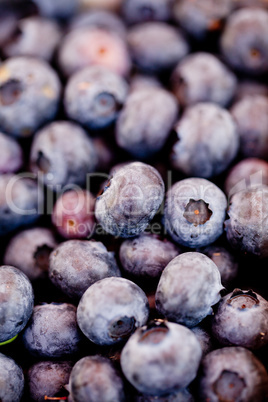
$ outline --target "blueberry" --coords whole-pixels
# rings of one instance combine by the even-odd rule
[[[164,215],[164,222],[166,230],[176,242],[187,247],[200,247],[208,245],[214,242],[223,232],[223,226],[227,204],[227,200],[223,192],[213,183],[207,180],[199,178],[189,178],[176,183],[171,187],[167,193]]]
[[[55,18],[64,20],[70,18],[75,14],[78,9],[79,5],[79,0],[33,0],[34,2],[38,7],[39,12],[42,16],[50,18]]]
[[[225,221],[225,225],[227,238],[232,247],[243,253],[247,253],[263,258],[268,256],[268,186],[263,185],[255,188],[251,188],[235,193],[231,198],[228,211],[229,219]]]
[[[139,395],[135,400],[135,402],[194,402],[194,400],[193,396],[189,391],[187,388],[182,388],[174,393],[163,396],[155,397],[156,396],[151,396],[144,394]]]
[[[81,402],[85,401],[98,402],[122,402],[125,400],[124,391],[124,385],[122,380],[110,361],[106,358],[98,355],[93,356],[87,356],[78,361],[73,368],[70,377],[70,384],[71,396],[74,402]]]
[[[174,67],[189,51],[189,46],[185,39],[179,30],[163,22],[146,22],[148,23],[139,24],[130,29],[128,35],[128,41],[133,62],[142,70],[151,73],[161,73]]]
[[[16,57],[5,60],[0,66],[0,125],[3,130],[18,137],[27,137],[33,134],[36,129],[48,121],[53,119],[57,112],[61,88],[61,84],[57,75],[51,67],[45,62],[36,58],[22,57]]]
[[[242,99],[246,96],[252,96],[259,95],[268,97],[268,86],[263,83],[261,83],[257,81],[246,79],[248,80],[243,80],[239,82],[238,81],[237,90],[235,96],[235,101],[238,101]]]
[[[117,144],[137,158],[145,158],[160,150],[165,143],[172,127],[176,120],[178,113],[178,106],[175,98],[170,93],[163,89],[162,88],[146,88],[133,91],[133,93],[129,95],[117,122],[116,131],[116,138]]]
[[[127,84],[123,78],[103,67],[99,66],[92,66],[84,69],[73,75],[67,84],[65,92],[64,101],[65,109],[67,114],[70,118],[91,129],[97,129],[104,128],[112,124],[116,119],[120,110],[126,99],[128,88]]]
[[[57,200],[52,213],[52,221],[59,233],[66,239],[79,238],[85,238],[92,235],[94,228],[94,210],[95,200],[92,194],[86,190],[79,189],[77,190],[71,190],[63,193]]]
[[[268,159],[268,100],[267,96],[257,95],[255,96],[246,96],[232,106],[231,113],[237,126],[237,130],[240,138],[240,152],[245,157],[254,157]]]
[[[3,402],[20,402],[23,394],[24,384],[24,377],[22,369],[18,366],[14,360],[9,357],[4,355],[5,354],[0,353],[0,400]]]
[[[35,136],[32,145],[30,159],[32,173],[42,173],[41,179],[46,185],[55,186],[59,186],[58,189],[67,184],[84,184],[86,180],[86,174],[94,171],[97,164],[97,160],[93,143],[84,130],[79,126],[71,122],[63,121],[56,121],[42,128]]]
[[[23,154],[21,146],[12,138],[8,136],[1,132],[0,133],[0,174],[5,173],[13,173],[17,171],[22,167],[23,163]]]
[[[28,380],[29,395],[34,401],[43,402],[45,399],[45,397],[56,397],[60,394],[64,392],[64,386],[69,383],[69,378],[72,368],[72,363],[68,361],[39,361],[30,367],[27,374]]]
[[[138,0],[134,1],[128,0],[123,0],[122,3],[122,12],[124,18],[128,24],[132,24],[144,22],[149,21],[168,21],[171,17],[171,7],[173,3],[173,0]]]
[[[236,89],[236,79],[234,75],[221,61],[211,54],[203,52],[197,52],[186,57],[180,62],[173,72],[171,80],[172,90],[182,105],[187,106],[200,102],[211,102],[223,107],[229,104],[233,97]]]
[[[239,266],[238,261],[234,254],[227,250],[225,247],[213,245],[211,245],[200,251],[209,257],[217,266],[220,272],[221,277],[221,281],[224,287],[228,288],[237,277],[238,275],[238,270]]]
[[[121,367],[125,376],[132,385],[139,391],[145,394],[159,396],[176,391],[189,385],[196,376],[202,353],[200,344],[194,334],[187,327],[180,325],[159,320],[137,329],[127,342],[122,351],[121,358]]]
[[[167,239],[162,239],[156,235],[147,234],[143,234],[136,238],[125,240],[121,245],[119,254],[121,263],[125,271],[131,275],[143,278],[158,278],[167,264],[180,253],[180,249]]]
[[[132,75],[130,83],[130,87],[129,89],[130,93],[134,92],[137,90],[149,89],[154,88],[163,88],[162,84],[158,78],[157,80],[157,77],[151,75],[139,73],[137,72],[136,74]]]
[[[201,366],[201,373],[199,379],[199,387],[200,391],[199,396],[200,401],[209,401],[213,402],[224,401],[233,401],[262,402],[267,400],[268,392],[268,379],[266,370],[260,361],[247,349],[240,347],[226,347],[221,349],[215,350],[208,354],[204,359]]]
[[[23,56],[29,56],[38,57],[48,61],[51,60],[58,45],[61,39],[61,33],[57,24],[53,21],[38,17],[33,16],[20,20],[17,25],[18,34],[14,35],[13,39],[7,42],[3,49],[3,51],[6,57]]]
[[[68,77],[85,67],[96,65],[102,66],[119,75],[126,76],[128,75],[130,68],[130,60],[128,50],[124,39],[115,32],[110,32],[105,29],[94,27],[83,27],[75,29],[65,36],[59,50],[58,61],[60,68],[64,75]]]
[[[266,10],[259,8],[254,9],[250,8],[244,8],[233,13],[228,20],[221,38],[221,48],[223,55],[228,63],[233,67],[244,72],[254,74],[260,74],[268,71],[268,13]]]
[[[18,268],[31,280],[44,277],[47,274],[50,254],[57,244],[53,234],[49,229],[36,227],[34,228],[25,230],[19,233],[12,238],[7,247],[4,257],[4,264],[14,266]]]
[[[142,233],[146,228],[149,222],[154,216],[162,203],[164,195],[164,184],[162,179],[157,170],[150,165],[139,162],[133,162],[117,170],[115,174],[106,185],[102,194],[96,199],[95,214],[97,219],[104,229],[106,231],[116,236],[127,237],[131,237]]]
[[[268,164],[266,161],[256,158],[246,158],[238,163],[229,171],[224,184],[225,192],[229,197],[236,192],[247,189],[248,188],[257,186],[261,184],[268,185]]]
[[[239,144],[239,140],[234,121],[228,111],[215,104],[209,103],[199,103],[186,109],[182,117],[176,125],[175,130],[178,136],[178,141],[174,144],[171,160],[174,167],[182,171],[189,176],[196,176],[209,178],[223,172],[230,164],[237,154]]]
[[[60,244],[51,254],[50,259],[49,275],[52,282],[71,298],[80,298],[87,289],[90,286],[97,281],[109,277],[113,276],[117,277],[121,276],[120,271],[117,265],[113,252],[109,252],[103,244],[104,243],[93,241],[70,240]]]
[[[205,39],[208,33],[222,30],[223,23],[226,18],[231,13],[233,5],[233,0],[223,0],[220,2],[216,2],[212,0],[193,1],[189,0],[182,0],[175,3],[174,12],[174,17],[175,19],[185,31],[195,38],[199,40]]]
[[[205,255],[195,252],[187,252],[176,257],[167,265],[162,274],[156,292],[156,307],[159,313],[171,320],[190,327],[193,327],[200,323],[206,316],[212,314],[212,306],[216,304],[221,298],[220,292],[223,288],[221,282],[220,273],[215,263]]]
[[[211,336],[209,332],[200,326],[196,326],[190,329],[192,330],[192,331],[195,335],[200,343],[203,355],[204,356],[213,350],[213,341]]]
[[[34,296],[31,284],[27,277],[17,268],[10,266],[0,266],[0,298],[1,302],[0,307],[0,320],[1,324],[0,333],[0,343],[4,342],[13,338],[25,327],[31,315],[33,310]]]
[[[0,235],[4,235],[18,228],[34,223],[39,217],[39,213],[42,209],[43,200],[43,196],[37,184],[34,180],[30,179],[28,173],[25,177],[18,175],[14,175],[9,174],[5,175],[0,175]]]
[[[23,333],[23,342],[25,349],[35,356],[49,358],[62,358],[76,353],[79,349],[81,339],[81,335],[76,320],[76,308],[73,304],[63,303],[58,304],[56,303],[45,304],[34,306],[33,314],[28,324]]]
[[[149,306],[147,297],[140,287],[134,283],[124,278],[111,277],[100,280],[89,287],[83,295],[79,303],[77,311],[77,318],[78,324],[83,333],[94,343],[102,345],[111,345],[119,342],[129,337],[132,332],[138,327],[144,325],[147,321],[149,313]]]

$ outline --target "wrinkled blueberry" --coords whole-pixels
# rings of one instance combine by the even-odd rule
[[[187,327],[180,325],[159,320],[136,330],[127,342],[122,351],[121,358],[121,367],[124,374],[130,383],[139,391],[146,394],[158,396],[176,391],[187,386],[196,376],[202,354],[201,348],[200,344],[194,334]]]
[[[213,313],[212,308],[221,298],[220,292],[223,288],[219,271],[215,263],[205,255],[195,252],[188,252],[175,257],[165,268],[160,278],[155,297],[156,299],[156,307],[159,313],[172,321],[191,327],[193,327],[200,323],[206,316]]]
[[[0,400],[3,402],[20,402],[23,394],[24,384],[24,377],[22,369],[18,366],[14,360],[9,357],[4,355],[5,354],[0,353]]]
[[[148,299],[142,289],[134,283],[124,278],[111,277],[100,280],[89,287],[83,295],[79,303],[77,311],[77,321],[80,328],[85,335],[94,343],[102,345],[109,345],[114,344],[128,338],[135,329],[143,325],[147,322],[149,311]]]
[[[167,193],[164,215],[164,223],[167,231],[176,242],[187,247],[200,247],[208,245],[214,242],[223,232],[223,225],[225,217],[227,202],[225,195],[215,184],[205,179],[199,178],[189,178],[176,183],[171,187]]]
[[[132,24],[144,22],[149,21],[168,21],[171,16],[171,7],[173,3],[173,0],[138,0],[134,1],[130,0],[123,0],[122,3],[122,13],[124,18],[128,24]]]
[[[4,342],[13,338],[25,327],[31,315],[33,310],[34,296],[31,284],[28,278],[17,268],[10,266],[1,266],[0,269],[0,321],[1,325],[0,330],[0,343]]]
[[[17,171],[22,167],[23,161],[23,154],[22,149],[18,143],[13,138],[9,137],[0,131],[0,174],[5,173],[13,173]]]
[[[90,286],[97,281],[112,276],[117,277],[121,276],[120,271],[117,265],[113,252],[108,252],[106,248],[101,242],[91,241],[70,240],[60,244],[51,254],[50,258],[49,275],[52,282],[71,298],[80,298],[87,289]]]
[[[239,145],[239,139],[233,119],[228,111],[213,103],[199,103],[188,108],[175,126],[175,130],[178,136],[178,140],[173,147],[173,151],[171,155],[171,160],[174,167],[182,171],[189,176],[195,176],[207,178],[217,175],[222,172],[228,167],[235,157],[237,153]]]
[[[154,216],[162,203],[164,196],[164,184],[162,179],[157,170],[150,165],[139,162],[133,162],[117,170],[114,175],[108,182],[103,190],[102,194],[97,197],[95,208],[95,214],[97,219],[104,229],[106,231],[116,236],[127,237],[131,237],[142,233],[146,228],[149,222]]]
[[[59,78],[55,72],[46,62],[36,58],[22,57],[15,57],[6,60],[0,66],[0,125],[3,130],[18,137],[27,137],[33,134],[35,130],[48,121],[53,119],[57,112],[61,88]]]

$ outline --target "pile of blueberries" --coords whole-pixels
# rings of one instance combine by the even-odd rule
[[[15,0],[0,2],[0,364],[0,402],[60,401],[77,402],[264,402],[268,400],[268,81],[268,0]]]

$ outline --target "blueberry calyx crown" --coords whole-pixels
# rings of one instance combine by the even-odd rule
[[[141,343],[159,344],[165,337],[167,333],[169,330],[168,326],[166,324],[166,320],[158,319],[156,319],[151,321],[146,325],[141,328],[141,335],[139,341]]]
[[[191,223],[195,226],[202,225],[206,223],[209,220],[213,213],[209,208],[209,204],[204,201],[204,200],[200,199],[198,200],[190,199],[188,203],[185,208],[185,211],[183,215],[186,220],[190,223]]]
[[[136,321],[134,317],[123,316],[125,317],[120,317],[116,319],[110,324],[109,329],[109,334],[111,338],[116,339],[128,337],[130,334],[134,332],[135,328]]]
[[[254,293],[251,289],[247,291],[244,291],[238,288],[235,288],[233,292],[229,299],[227,300],[227,304],[232,305],[234,300],[242,299],[245,301],[240,305],[236,307],[239,307],[241,309],[249,308],[255,305],[257,305],[259,304],[259,300],[256,293]]]

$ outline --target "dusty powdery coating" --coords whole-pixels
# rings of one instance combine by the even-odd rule
[[[246,96],[236,103],[234,105],[231,110],[232,115],[236,124],[238,133],[240,138],[240,152],[245,157],[254,157],[268,159],[268,98],[263,95],[257,95],[255,96]]]
[[[123,17],[127,22],[129,24],[134,24],[151,20],[156,21],[168,21],[171,17],[171,12],[173,0],[138,0],[134,1],[130,0],[124,0],[122,3],[122,9]]]
[[[268,12],[263,9],[244,8],[233,13],[231,15],[227,22],[221,38],[221,49],[224,56],[228,63],[233,67],[244,72],[255,74],[265,73],[268,69]]]
[[[51,397],[55,397],[58,393],[62,391],[65,385],[68,384],[69,380],[70,373],[72,369],[72,362],[66,361],[41,361],[31,366],[27,374],[29,391],[30,396],[34,401],[43,402],[45,396]]]
[[[104,357],[97,355],[93,356],[87,356],[78,361],[73,368],[70,377],[70,389],[71,397],[74,402],[85,401],[89,401],[96,402],[100,401],[105,402],[121,402],[125,401],[123,381],[113,366],[110,360]]]
[[[134,63],[142,70],[152,73],[160,73],[175,66],[189,51],[189,46],[182,34],[179,30],[165,23],[159,22],[148,22],[146,23],[138,24],[129,30],[128,37],[128,43],[130,48],[130,52]]]
[[[50,257],[49,276],[54,285],[58,287],[71,298],[80,298],[87,289],[90,286],[97,281],[111,276],[120,277],[121,274],[116,262],[113,252],[108,252],[103,243],[94,241],[70,240],[60,244],[51,254]]]
[[[120,361],[122,370],[128,381],[139,391],[151,395],[159,396],[173,392],[185,387],[196,377],[202,354],[201,346],[195,335],[187,328],[181,325],[158,320],[156,322],[140,328],[132,335],[123,348]]]
[[[162,239],[156,235],[150,234],[142,234],[138,237],[133,239],[125,240],[120,247],[119,255],[121,263],[125,271],[130,274],[138,277],[155,278],[159,277],[167,264],[180,253],[179,247],[175,245],[167,239]]]
[[[204,52],[200,52],[189,55],[182,60],[175,69],[171,78],[172,90],[182,105],[187,106],[200,102],[210,102],[215,103],[223,107],[229,104],[232,99],[236,89],[236,85],[237,81],[234,74],[218,59],[214,55]]]
[[[110,345],[121,341],[128,337],[137,328],[145,324],[149,315],[149,305],[147,297],[141,288],[134,283],[124,278],[111,277],[100,280],[89,287],[83,295],[79,303],[77,311],[77,321],[79,326],[82,331],[92,342],[102,345]]]
[[[18,366],[14,360],[9,357],[4,355],[5,354],[0,353],[0,400],[3,402],[19,402],[22,398],[24,386],[24,377],[22,369]]]
[[[30,159],[32,173],[42,173],[42,179],[46,185],[58,185],[62,186],[68,184],[83,184],[86,180],[86,175],[94,170],[97,164],[97,159],[93,143],[86,133],[81,127],[74,123],[65,121],[59,121],[48,124],[35,135],[32,145]]]
[[[174,128],[178,136],[178,142],[175,143],[171,157],[171,161],[174,167],[182,171],[187,175],[208,178],[217,175],[225,170],[236,156],[239,145],[239,139],[233,119],[228,111],[215,104],[209,103],[199,103],[188,108]]]
[[[199,396],[201,401],[219,402],[219,400],[228,401],[255,402],[260,402],[267,400],[268,390],[268,377],[265,368],[259,360],[255,357],[253,353],[246,349],[241,347],[225,347],[211,352],[202,360],[201,371],[199,379]]]
[[[94,129],[104,128],[112,124],[116,119],[120,110],[126,99],[128,90],[128,86],[125,80],[118,75],[101,66],[92,66],[84,69],[73,75],[68,82],[66,88],[64,98],[64,103],[66,112],[69,118],[76,120],[81,124],[89,128]]]
[[[251,290],[247,291],[243,291],[239,289],[235,289],[233,292],[223,297],[213,318],[212,325],[213,334],[220,343],[228,346],[230,345],[241,346],[252,349],[257,349],[267,344],[268,342],[268,301],[256,293],[253,293]]]
[[[4,263],[7,265],[11,265],[17,267],[31,280],[47,275],[49,255],[56,246],[57,244],[56,240],[52,232],[46,228],[36,227],[20,232],[11,239],[6,249],[4,257]]]
[[[0,267],[0,298],[1,302],[0,307],[0,321],[1,325],[0,330],[0,343],[4,342],[13,338],[25,327],[33,311],[34,299],[33,289],[29,280],[19,269],[5,265]]]
[[[133,155],[139,158],[145,158],[158,151],[162,148],[174,124],[178,114],[178,105],[175,98],[167,91],[163,89],[155,87],[135,90],[132,94],[129,95],[117,122],[116,131],[116,140],[118,145]]]
[[[22,167],[23,163],[23,154],[21,146],[12,138],[8,136],[1,132],[0,133],[0,173],[12,173],[18,171]]]
[[[198,324],[208,315],[212,314],[212,306],[216,304],[221,298],[220,292],[223,288],[221,281],[219,270],[214,262],[206,256],[200,253],[194,252],[187,252],[176,257],[167,265],[162,274],[156,292],[156,307],[159,313],[171,320],[190,327],[193,327]]]
[[[213,344],[212,337],[210,333],[206,330],[200,326],[196,326],[190,329],[192,330],[192,331],[195,335],[200,343],[203,355],[204,356],[214,349]]]
[[[182,245],[193,248],[205,246],[214,242],[223,232],[223,225],[225,217],[227,202],[225,195],[215,184],[207,180],[199,178],[190,178],[178,182],[173,185],[167,193],[164,215],[164,223],[167,230],[173,240]]]
[[[76,320],[76,308],[73,304],[62,303],[58,304],[56,303],[46,304],[34,306],[33,314],[23,334],[23,338],[24,347],[32,354],[39,357],[52,358],[61,358],[76,353],[79,348],[79,344],[81,340],[81,335]]]
[[[160,206],[164,197],[164,183],[158,171],[150,165],[139,162],[133,162],[117,170],[114,175],[105,186],[101,195],[97,198],[95,206],[95,212],[96,218],[105,230],[115,236],[130,237],[137,235],[143,232],[152,218],[153,218]]]
[[[57,111],[61,89],[61,85],[58,77],[54,70],[45,62],[36,58],[24,57],[15,57],[6,60],[1,64],[0,71],[0,122],[1,129],[10,134],[20,137],[27,137],[33,134],[41,125],[54,118]]]
[[[229,219],[225,221],[225,226],[227,234],[227,238],[231,246],[243,253],[249,253],[261,257],[268,257],[268,187],[266,185],[248,189],[238,192],[233,195],[230,202],[228,211]]]

